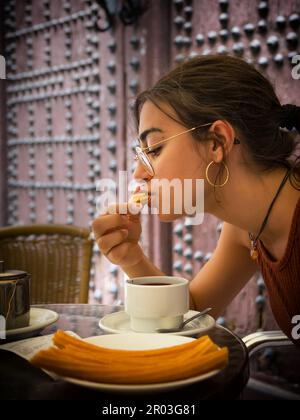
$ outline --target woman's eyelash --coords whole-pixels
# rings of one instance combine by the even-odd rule
[[[158,156],[162,148],[162,146],[161,146],[159,147],[158,147],[154,149],[147,152],[148,155],[154,156]]]

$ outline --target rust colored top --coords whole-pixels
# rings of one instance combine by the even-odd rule
[[[276,320],[279,326],[286,335],[298,346],[300,346],[300,339],[294,340],[292,336],[292,330],[297,325],[292,323],[293,316],[300,315],[300,198],[295,209],[290,231],[287,247],[283,258],[279,261],[275,261],[271,256],[260,240],[257,244],[258,254],[258,262],[268,291],[271,307]]]

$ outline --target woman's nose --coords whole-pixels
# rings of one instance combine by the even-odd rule
[[[151,179],[152,177],[147,171],[145,167],[144,167],[138,160],[137,165],[133,173],[133,178],[137,180],[141,180],[141,179],[146,181]]]

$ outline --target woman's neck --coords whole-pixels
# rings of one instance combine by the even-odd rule
[[[286,173],[286,169],[279,169],[273,172],[258,174],[248,172],[236,174],[231,173],[231,179],[227,186],[216,196],[220,198],[220,204],[216,203],[213,196],[210,201],[214,200],[214,204],[209,212],[218,218],[238,227],[257,236],[270,206]],[[291,222],[295,208],[300,196],[300,192],[293,187],[288,180],[284,186],[274,205],[265,228],[260,238],[266,245],[285,237],[289,233]]]

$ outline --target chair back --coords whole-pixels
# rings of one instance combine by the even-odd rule
[[[43,225],[35,224],[0,228],[0,260],[5,261],[5,269],[11,269],[24,270],[31,274],[31,304],[46,303],[88,303],[89,282],[93,242],[88,229],[65,225]]]

